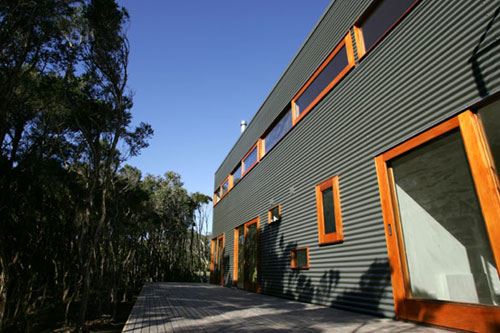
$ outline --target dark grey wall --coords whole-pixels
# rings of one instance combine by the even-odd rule
[[[226,233],[226,282],[232,281],[233,229],[259,215],[261,219],[261,292],[308,301],[391,316],[394,312],[383,223],[373,158],[379,153],[444,119],[458,113],[500,89],[500,1],[436,0],[421,0],[411,13],[347,74],[345,78],[252,170],[214,208],[213,236]],[[224,179],[276,116],[287,104],[326,56],[345,34],[371,1],[338,0],[333,3],[254,118],[244,135],[237,143],[216,173],[215,188]],[[337,173],[339,177],[344,234],[344,243],[318,247],[315,194],[313,186]],[[310,270],[293,272],[290,267],[290,248],[310,247]],[[282,221],[278,224],[267,225],[267,210],[279,202],[282,206]]]

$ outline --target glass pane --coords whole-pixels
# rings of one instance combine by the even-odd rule
[[[244,166],[243,172],[245,172],[250,168],[251,168],[253,164],[257,161],[257,148],[256,146],[253,150],[247,157],[243,162]]]
[[[382,35],[408,10],[415,1],[416,0],[386,0],[381,2],[374,10],[364,21],[361,25],[366,50],[369,50]]]
[[[245,239],[244,232],[244,226],[242,226],[238,228],[238,268],[237,283],[237,287],[243,289],[244,287],[244,257],[245,250],[244,239]]]
[[[245,246],[245,281],[247,285],[247,290],[256,291],[257,287],[258,259],[258,251],[257,228],[256,223],[250,224],[252,225],[247,226],[247,230]]]
[[[479,111],[479,115],[481,119],[486,135],[486,136],[495,166],[496,172],[498,177],[500,177],[499,171],[500,165],[500,100],[483,108]]]
[[[221,189],[221,195],[225,194],[228,191],[229,187],[229,181],[227,180],[222,184]]]
[[[276,222],[280,220],[279,207],[278,205],[271,210],[271,218],[270,222]]]
[[[233,186],[235,186],[241,179],[241,163],[233,174]]]
[[[500,299],[500,283],[498,275],[467,160],[460,132],[455,130],[415,149],[397,158],[390,163],[393,169],[397,197],[399,209],[410,281],[410,287],[413,297],[461,302],[499,305]]]
[[[220,238],[218,241],[218,255],[217,262],[218,266],[217,277],[217,281],[219,284],[222,280],[223,282],[223,269],[222,271],[224,249],[223,246],[223,238]]]
[[[322,91],[336,78],[343,69],[347,67],[348,63],[347,55],[345,46],[344,45],[328,64],[295,102],[296,106],[296,116],[300,115]]]
[[[265,149],[266,153],[270,151],[274,146],[288,131],[292,127],[291,110],[288,110],[287,112],[281,119],[273,128],[265,138]]]
[[[336,232],[335,218],[334,209],[333,188],[331,187],[322,191],[323,212],[324,226],[325,234],[333,233]]]
[[[307,249],[302,249],[301,250],[297,250],[295,251],[296,257],[296,261],[298,269],[299,268],[307,267]]]

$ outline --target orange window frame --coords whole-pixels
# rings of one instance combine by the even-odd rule
[[[233,179],[232,175],[229,175],[229,176],[225,178],[223,182],[221,183],[220,188],[220,192],[221,194],[220,199],[221,199],[232,189],[233,185]],[[228,183],[228,187],[227,191],[223,192],[223,184],[227,183],[226,182]]]
[[[240,225],[234,229],[234,242],[233,240],[234,245],[233,266],[233,285],[237,287],[238,279],[238,263],[239,257],[238,253],[239,247],[238,243],[239,233],[238,228],[242,226]],[[246,237],[248,225],[249,226],[253,224],[256,223],[257,233],[257,245],[260,253],[260,238],[259,240],[260,217],[257,217],[243,224],[244,228],[244,238],[246,243]],[[258,255],[257,260],[257,268],[258,272],[257,285],[257,293],[260,293],[260,264],[259,259],[260,255]],[[244,281],[245,290],[246,288],[246,281]]]
[[[299,248],[296,248],[291,250],[291,267],[292,269],[301,270],[307,270],[310,268],[309,259],[309,247],[303,247]],[[307,261],[307,265],[305,266],[298,266],[296,252],[302,250],[306,250]]]
[[[353,27],[356,44],[356,48],[359,61],[369,52],[401,21],[417,4],[421,0],[415,0],[413,4],[382,34],[374,43],[368,50],[366,50],[363,35],[361,24],[372,14],[373,14],[378,5],[381,1],[374,1],[355,23]]]
[[[243,178],[260,160],[260,153],[261,149],[260,148],[262,139],[259,139],[252,147],[244,157],[241,162],[242,164],[242,173],[241,177]],[[250,165],[251,166],[246,166],[244,160],[255,150],[257,150],[256,158],[255,162]]]
[[[322,182],[315,187],[317,208],[318,237],[320,245],[324,245],[343,241],[343,231],[340,199],[339,184],[339,177],[337,175]],[[335,222],[336,231],[332,233],[325,233],[324,225],[323,202],[322,191],[332,187]]]
[[[292,100],[292,125],[294,126],[335,86],[349,71],[355,64],[352,39],[350,30],[342,40],[334,49],[313,74],[296,95]],[[299,116],[296,115],[296,102],[323,70],[339,52],[345,45],[347,56],[348,64],[318,95],[302,112]]]
[[[219,240],[222,239],[222,250],[224,254],[225,246],[225,234],[223,234],[213,239],[212,238],[211,257],[210,274],[211,278],[210,279],[212,283],[216,283],[214,281],[216,277],[212,274],[214,274],[215,262],[217,260],[219,253]],[[222,254],[221,260],[220,264],[219,262],[221,273],[221,279],[219,282],[220,285],[223,285],[224,277],[224,266],[223,264],[224,258]]]
[[[466,111],[440,124],[380,155],[375,158],[382,210],[391,271],[391,277],[396,315],[400,318],[415,321],[423,321],[431,324],[450,327],[468,331],[491,331],[500,326],[500,307],[496,306],[449,302],[414,298],[411,297],[408,270],[404,245],[402,240],[401,227],[397,211],[397,199],[393,188],[392,171],[386,164],[392,159],[441,135],[458,128],[461,134],[475,187],[496,265],[500,269],[500,201],[500,191],[496,185],[497,177],[493,170],[493,164],[484,132],[478,116],[470,111]]]
[[[279,204],[274,206],[268,210],[268,224],[275,223],[281,221],[281,205]],[[272,211],[276,208],[278,208],[278,212],[279,218],[277,221],[272,221]]]

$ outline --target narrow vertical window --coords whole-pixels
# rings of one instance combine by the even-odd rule
[[[320,245],[343,241],[343,233],[340,200],[338,175],[331,178],[317,185],[316,186],[317,216],[318,225],[319,243]]]
[[[404,16],[419,0],[383,0],[381,1],[375,1],[362,16],[354,26],[355,35],[358,55],[360,59],[380,41]]]
[[[303,248],[299,248],[293,249],[291,251],[291,268],[294,269],[309,269],[309,250],[308,246]]]

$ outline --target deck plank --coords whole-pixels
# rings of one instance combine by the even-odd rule
[[[352,312],[264,295],[257,294],[235,289],[200,283],[146,283],[143,288],[123,329],[125,333],[182,332],[245,332],[252,331],[275,332],[367,332],[450,332],[438,328],[425,326]]]

